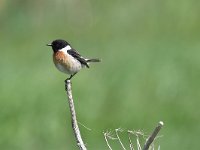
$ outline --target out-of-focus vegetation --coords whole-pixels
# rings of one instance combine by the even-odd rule
[[[124,129],[141,129],[148,134],[161,119],[166,124],[160,134],[165,136],[158,140],[162,150],[174,149],[189,150],[199,148],[200,121],[200,91],[200,21],[199,17],[200,11],[200,3],[193,0],[169,0],[165,1],[153,0],[136,1],[132,0],[89,1],[73,0],[42,1],[38,0],[31,1],[19,0],[12,1],[0,0],[0,43],[1,48],[0,63],[0,150],[69,150],[77,148],[71,126],[68,105],[64,88],[64,81],[67,76],[57,71],[52,63],[52,50],[45,45],[54,39],[61,38],[68,40],[83,56],[98,57],[102,59],[101,63],[91,65],[91,69],[85,69],[73,78],[73,93],[79,122],[92,129],[91,132],[80,125],[83,138],[88,148],[98,150],[107,149],[103,136],[103,131],[120,127]],[[120,149],[118,142],[112,142],[113,148]],[[129,142],[125,132],[123,142]]]

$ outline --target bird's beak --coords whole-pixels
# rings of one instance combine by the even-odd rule
[[[45,46],[52,46],[52,44],[48,44]]]

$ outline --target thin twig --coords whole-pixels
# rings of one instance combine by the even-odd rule
[[[136,138],[137,146],[138,150],[142,150],[139,138],[139,137],[136,133]]]
[[[114,130],[116,131],[115,132],[118,140],[123,149],[123,150],[127,150],[126,149],[123,144],[118,134],[119,133],[117,132],[122,130],[119,128]]]
[[[80,124],[82,126],[86,129],[90,131],[93,130],[87,127],[83,124],[79,122],[77,123]]]
[[[149,147],[154,140],[157,135],[162,127],[163,127],[164,123],[161,121],[160,121],[157,126],[154,130],[153,132],[149,137],[146,142],[143,148],[143,150],[148,150],[149,148]]]
[[[158,147],[158,150],[160,150],[160,144]]]
[[[109,144],[107,137],[108,135],[107,134],[109,133],[103,132],[106,143],[110,150],[112,150],[111,146]]]
[[[128,129],[128,136],[129,142],[130,150],[134,150],[133,144],[131,138],[131,133]]]
[[[75,136],[77,143],[78,146],[80,150],[87,150],[81,137],[80,131],[78,125],[76,117],[76,114],[73,100],[72,93],[71,84],[70,80],[65,80],[65,89],[67,93],[69,105],[71,116],[72,126]]]
[[[154,142],[153,142],[150,147],[151,147],[152,150],[156,150],[153,148],[155,148],[154,146]]]

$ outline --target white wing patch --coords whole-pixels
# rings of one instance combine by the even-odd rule
[[[67,46],[61,49],[60,51],[65,52],[63,53],[69,55],[67,52],[67,51],[72,49],[68,44]]]

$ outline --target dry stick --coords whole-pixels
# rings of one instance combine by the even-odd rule
[[[149,147],[154,140],[161,128],[163,127],[164,123],[161,121],[160,121],[157,126],[154,130],[152,134],[150,135],[145,144],[143,148],[143,150],[148,150],[149,148]]]
[[[110,146],[107,138],[108,134],[107,136],[108,133],[105,133],[103,132],[106,143],[110,150],[112,150],[111,146]]]
[[[130,150],[134,150],[132,141],[131,140],[131,136],[130,135],[131,133],[128,129],[128,134],[129,142]]]
[[[76,114],[73,100],[72,93],[71,84],[70,80],[65,80],[65,89],[67,93],[68,99],[70,110],[71,116],[72,126],[75,136],[77,144],[80,150],[87,150],[81,137],[80,131],[78,125],[76,117]]]
[[[123,150],[127,150],[126,149],[123,144],[118,134],[118,131],[121,129],[119,128],[120,129],[115,129],[115,131],[117,138],[119,142],[122,147]]]
[[[137,147],[138,150],[142,150],[139,138],[139,137],[136,133],[136,137]]]

